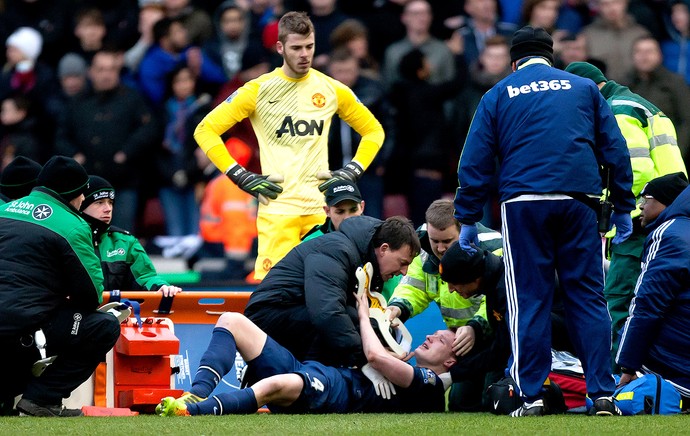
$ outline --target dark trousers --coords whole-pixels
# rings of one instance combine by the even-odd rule
[[[245,315],[269,336],[292,353],[298,361],[304,361],[313,345],[314,339],[317,333],[312,323],[306,307],[300,307],[292,306],[283,308],[275,306],[264,306],[260,310],[252,311],[250,307],[245,311]]]
[[[98,364],[104,360],[106,354],[114,345],[120,335],[120,327],[116,318],[110,314],[93,311],[86,312],[68,308],[62,308],[41,326],[46,337],[47,347],[47,356],[57,356],[55,360],[43,373],[40,377],[32,377],[31,370],[34,362],[41,358],[33,340],[33,332],[19,338],[6,338],[0,339],[3,350],[9,350],[6,355],[14,358],[0,360],[0,374],[6,375],[0,395],[0,399],[22,394],[24,398],[43,404],[60,404],[63,398],[67,398],[70,393],[90,377]]]
[[[583,203],[573,199],[556,199],[543,196],[517,198],[502,204],[505,272],[508,304],[508,318],[511,334],[513,362],[510,373],[521,390],[526,401],[533,401],[541,397],[541,388],[551,368],[551,312],[554,294],[555,273],[557,273],[561,288],[567,329],[577,355],[582,362],[587,382],[588,393],[592,399],[612,395],[615,385],[610,370],[611,333],[609,316],[603,293],[604,284],[603,265],[595,212]]]
[[[322,340],[318,331],[313,325],[308,311],[305,306],[283,306],[267,305],[253,311],[251,307],[245,310],[245,315],[269,336],[282,346],[289,350],[298,361],[315,360],[325,365],[336,366],[350,366],[356,363],[358,359],[363,357],[361,351],[356,355],[346,355],[341,351],[336,350],[327,340]]]

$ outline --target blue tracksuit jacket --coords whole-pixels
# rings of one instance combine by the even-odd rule
[[[486,93],[480,102],[471,125],[458,168],[459,188],[455,196],[456,216],[462,223],[473,223],[482,219],[482,209],[495,167],[495,157],[500,162],[499,189],[501,203],[522,194],[574,193],[600,195],[602,191],[602,180],[598,172],[599,166],[605,165],[613,169],[611,176],[611,200],[618,211],[630,212],[635,206],[631,190],[632,175],[628,150],[611,111],[596,85],[591,81],[548,66],[545,61],[537,58],[528,61],[536,65],[528,65],[511,74]],[[557,110],[566,106],[569,111]]]
[[[630,314],[624,328],[617,357],[618,364],[626,368],[639,369],[644,365],[685,389],[684,395],[690,395],[690,330],[689,326],[690,314],[690,188],[686,188],[675,201],[644,229],[651,232],[646,240],[641,273],[630,308]]]

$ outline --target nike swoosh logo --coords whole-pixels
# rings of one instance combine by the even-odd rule
[[[277,103],[277,102],[281,100],[278,99],[276,100],[269,100],[268,103],[271,104]]]
[[[493,405],[494,405],[494,409],[497,410],[498,405],[500,401],[499,399],[499,401],[495,401]]]

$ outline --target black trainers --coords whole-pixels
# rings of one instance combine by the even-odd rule
[[[49,417],[72,417],[83,416],[83,412],[79,409],[67,409],[62,404],[54,405],[41,405],[30,400],[23,398],[18,403],[16,407],[22,416]]]
[[[531,403],[525,403],[519,408],[514,411],[510,414],[511,417],[534,416],[543,416],[545,413],[545,409],[544,404],[542,398]]]
[[[620,410],[616,405],[612,397],[600,397],[594,401],[593,407],[589,411],[589,415],[600,416],[620,416],[623,414]]]

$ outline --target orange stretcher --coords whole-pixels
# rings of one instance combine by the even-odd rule
[[[171,319],[174,324],[214,324],[223,312],[234,312],[243,313],[251,293],[247,291],[203,291],[199,292],[193,291],[182,292],[173,297],[164,297],[160,293],[141,291],[126,291],[120,293],[122,299],[139,302],[142,319],[149,317],[165,317]],[[110,301],[110,292],[103,292],[103,303]]]

